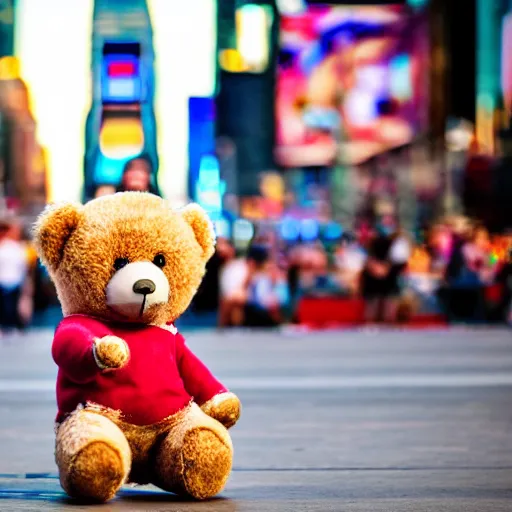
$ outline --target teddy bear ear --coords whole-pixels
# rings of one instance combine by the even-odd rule
[[[206,259],[209,259],[214,254],[216,238],[213,225],[209,217],[204,209],[195,203],[192,203],[181,209],[181,214],[186,222],[190,225],[200,246],[202,247]]]
[[[38,254],[44,265],[51,269],[56,269],[62,260],[65,246],[70,237],[78,225],[83,215],[83,209],[82,205],[73,203],[56,204],[48,205],[39,217],[35,224],[33,232],[34,236],[34,241]]]

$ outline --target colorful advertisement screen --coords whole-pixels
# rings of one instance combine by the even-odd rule
[[[332,6],[310,5],[303,13],[281,17],[276,107],[277,136],[276,159],[283,167],[330,166],[336,159],[338,151],[346,163],[357,164],[389,149],[407,144],[426,127],[428,111],[428,85],[429,53],[427,21],[421,14],[414,14],[404,5],[372,6]]]

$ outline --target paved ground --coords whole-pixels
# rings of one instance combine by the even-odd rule
[[[199,332],[188,336],[190,346],[240,395],[244,405],[243,418],[233,432],[236,455],[234,473],[220,499],[203,503],[186,503],[153,489],[125,490],[117,500],[98,510],[258,512],[286,511],[485,512],[512,511],[512,337],[509,330],[460,330],[414,332],[353,332],[293,335],[236,332],[225,334]],[[0,341],[0,510],[86,510],[66,499],[57,482],[53,459],[54,367],[50,357],[51,332],[39,331],[25,337]]]

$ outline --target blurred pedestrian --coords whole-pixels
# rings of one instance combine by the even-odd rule
[[[502,286],[502,293],[500,298],[499,311],[500,320],[512,326],[512,246],[507,252],[506,259],[496,276],[496,283]]]
[[[455,231],[453,235],[453,250],[446,270],[445,281],[445,287],[443,291],[443,297],[448,315],[451,321],[478,322],[485,320],[486,316],[484,293],[484,284],[489,277],[488,258],[486,251],[489,236],[484,228],[477,228],[472,230]]]
[[[219,288],[220,298],[218,325],[220,327],[241,326],[244,318],[243,312],[247,298],[247,292],[246,288],[250,272],[251,260],[240,254],[236,254],[226,262],[220,272],[220,284]]]
[[[394,219],[390,216],[385,216],[377,222],[377,234],[369,245],[368,256],[362,275],[362,294],[365,301],[365,322],[372,323],[382,320],[393,323],[396,319],[396,314],[400,292],[400,278],[406,264],[403,262],[405,249],[402,241],[398,250],[394,243],[397,239],[397,230]]]
[[[20,225],[15,222],[0,222],[0,328],[4,331],[8,330],[19,329],[23,327],[23,322],[19,312],[20,298],[28,275],[29,267],[28,255],[25,247],[21,240],[22,230]]]
[[[302,254],[303,259],[301,269],[299,283],[299,296],[319,297],[322,296],[341,295],[343,291],[336,277],[335,272],[331,272],[328,254],[322,246],[313,246],[304,250]]]
[[[247,286],[247,298],[244,311],[244,325],[248,327],[274,327],[279,325],[282,321],[282,310],[288,299],[287,292],[286,279],[285,275],[280,273],[270,257],[268,249],[263,246],[253,246],[250,250],[249,257],[253,263],[248,279]]]
[[[152,163],[148,155],[142,154],[126,162],[124,169],[118,191],[136,191],[152,193],[156,195],[160,195],[158,189],[154,175]]]
[[[343,289],[347,291],[350,295],[354,296],[359,293],[361,272],[363,271],[366,262],[367,256],[365,252],[359,244],[355,236],[346,233],[337,249],[335,255],[335,263],[341,285]]]
[[[206,272],[201,284],[193,300],[192,307],[193,311],[197,313],[216,313],[219,307],[220,293],[220,280],[221,270],[224,265],[234,257],[234,249],[228,240],[222,237],[218,237],[216,244],[216,249],[214,254],[206,264]]]

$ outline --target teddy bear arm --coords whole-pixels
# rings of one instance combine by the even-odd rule
[[[112,369],[120,368],[126,365],[130,357],[130,352],[127,343],[121,338],[111,335],[107,335],[100,338],[95,338],[93,344],[93,356],[97,366],[101,371]]]
[[[229,392],[225,392],[217,395],[201,405],[201,409],[209,416],[215,419],[225,426],[228,429],[235,425],[240,417],[241,411],[241,403],[237,396],[233,393]]]
[[[198,405],[202,405],[217,395],[228,392],[228,390],[220,381],[215,378],[211,372],[203,362],[183,343],[180,348],[178,365],[181,377],[185,386],[186,391],[192,396]]]
[[[93,353],[93,345],[94,337],[93,333],[83,326],[73,323],[69,323],[59,326],[55,334],[52,346],[52,355],[55,362],[60,369],[62,369],[69,378],[77,383],[84,382],[94,377],[98,370]]]

